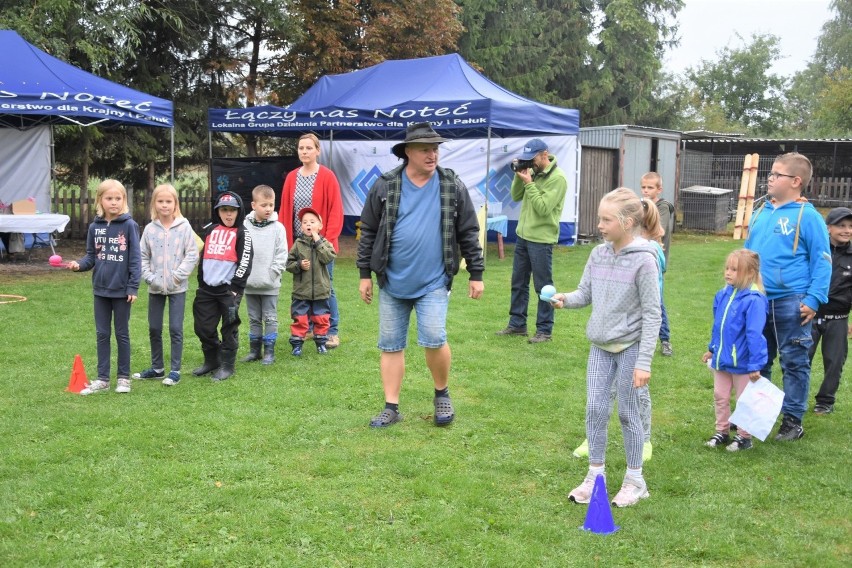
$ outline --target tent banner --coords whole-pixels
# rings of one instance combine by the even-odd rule
[[[172,102],[99,77],[54,57],[27,42],[14,30],[0,30],[0,124],[21,129],[46,122],[90,125],[108,121],[155,127],[173,127],[173,106]]]
[[[46,125],[22,131],[8,128],[0,128],[0,209],[8,208],[13,202],[26,199],[34,202],[38,213],[50,213],[51,155],[50,128]]]
[[[522,154],[524,145],[530,138],[491,138],[489,161],[488,139],[457,139],[441,144],[439,162],[442,167],[453,169],[467,186],[475,206],[481,208],[488,199],[488,216],[507,215],[511,228],[509,240],[514,239],[514,229],[520,214],[521,202],[512,201],[510,189],[514,174],[511,168],[512,160]],[[360,216],[366,196],[378,177],[383,173],[399,166],[402,162],[390,151],[397,141],[321,141],[320,161],[334,171],[340,183],[345,216]],[[539,136],[548,146],[550,154],[556,157],[558,166],[564,171],[568,182],[568,189],[560,220],[563,226],[561,242],[572,241],[577,220],[577,136]],[[486,167],[490,181],[486,192]]]
[[[65,117],[68,122],[79,124],[87,124],[73,117],[82,117],[99,122],[108,120],[142,125],[172,127],[171,109],[165,107],[161,100],[154,98],[130,100],[115,96],[108,92],[98,94],[88,93],[75,93],[67,91],[53,92],[44,91],[32,93],[22,93],[9,90],[0,90],[0,113],[15,115],[52,115]]]
[[[437,129],[487,127],[490,115],[490,101],[486,100],[463,101],[424,103],[420,101],[411,101],[389,108],[368,110],[340,108],[320,110],[300,111],[279,107],[266,106],[243,109],[208,109],[208,126],[211,131],[263,131],[288,129],[310,131],[365,129],[401,132],[411,124],[428,121]]]

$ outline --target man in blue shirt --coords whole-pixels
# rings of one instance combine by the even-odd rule
[[[810,381],[810,364],[809,349],[812,344],[812,321],[821,304],[826,303],[831,275],[831,257],[827,230],[821,215],[801,194],[811,180],[812,165],[805,156],[794,152],[777,157],[768,178],[768,201],[751,219],[745,247],[758,253],[760,257],[760,270],[769,303],[769,310],[764,331],[768,346],[768,361],[761,374],[769,379],[776,354],[780,355],[785,396],[781,411],[783,419],[775,440],[796,440],[804,435],[802,420],[807,404]]]
[[[455,416],[448,389],[451,354],[446,335],[446,315],[453,278],[459,269],[460,256],[465,258],[470,276],[468,295],[473,299],[481,298],[484,287],[482,280],[484,261],[480,244],[478,219],[466,187],[453,171],[438,166],[438,145],[446,141],[427,122],[409,125],[404,142],[393,146],[393,153],[404,161],[402,165],[382,175],[375,183],[367,196],[361,216],[361,232],[356,263],[360,271],[360,296],[369,305],[373,300],[372,272],[376,273],[379,289],[379,335],[378,346],[381,351],[381,375],[385,397],[385,409],[369,423],[371,427],[386,427],[400,421],[399,399],[405,368],[405,351],[411,310],[416,311],[418,344],[424,348],[426,362],[435,383],[434,420],[437,426],[450,425]]]

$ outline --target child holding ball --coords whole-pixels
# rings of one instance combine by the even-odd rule
[[[129,324],[131,305],[137,299],[141,269],[140,251],[138,226],[129,214],[126,190],[118,180],[106,179],[98,186],[96,194],[96,217],[89,227],[87,237],[86,256],[76,261],[68,261],[68,269],[75,271],[93,270],[94,313],[97,339],[97,379],[79,393],[84,396],[94,393],[107,391],[110,385],[111,327],[113,322],[118,351],[116,393],[129,393],[131,389],[130,372],[130,345]]]
[[[577,290],[570,293],[558,293],[553,296],[554,307],[579,308],[592,304],[592,311],[585,331],[591,344],[587,373],[586,431],[589,442],[589,471],[581,484],[569,493],[569,500],[578,503],[589,503],[596,477],[604,474],[608,422],[611,411],[610,390],[615,382],[618,398],[618,409],[627,460],[627,469],[622,486],[611,503],[618,507],[630,506],[650,495],[642,473],[643,428],[640,407],[639,390],[648,384],[651,374],[651,364],[661,323],[659,278],[656,253],[646,240],[637,236],[652,203],[644,202],[629,188],[617,188],[603,197],[598,210],[598,228],[606,242],[593,250],[587,262]]]

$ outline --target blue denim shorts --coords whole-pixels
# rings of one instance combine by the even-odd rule
[[[446,318],[450,292],[442,285],[441,287],[418,298],[410,299],[397,299],[380,289],[379,296],[379,330],[378,349],[387,352],[397,352],[406,349],[411,310],[416,312],[418,346],[429,348],[440,348],[447,342],[446,329]]]

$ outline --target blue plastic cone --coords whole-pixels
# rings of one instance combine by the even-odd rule
[[[598,534],[612,534],[619,530],[620,527],[614,525],[614,521],[603,475],[597,475],[585,521],[581,529]]]

